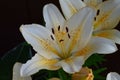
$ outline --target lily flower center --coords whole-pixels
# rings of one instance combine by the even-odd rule
[[[55,39],[51,34],[51,38],[54,42],[54,39],[58,45],[58,46],[60,50],[58,53],[58,56],[62,59],[64,59],[70,57],[71,53],[67,50],[69,49],[66,49],[67,42],[68,42],[71,37],[69,33],[69,31],[68,27],[63,28],[60,26],[56,27],[58,28],[51,28],[51,30],[53,34],[55,37]]]

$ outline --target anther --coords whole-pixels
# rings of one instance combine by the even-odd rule
[[[60,31],[60,24],[58,27],[58,31]]]
[[[96,17],[94,17],[95,22],[96,21]]]
[[[52,33],[55,34],[53,27],[52,29]]]
[[[70,34],[68,32],[68,38],[70,38]]]
[[[59,42],[63,42],[65,40],[62,39],[60,40],[59,41]]]
[[[66,32],[68,32],[69,31],[67,26],[66,28]]]
[[[101,10],[97,10],[97,15],[99,15],[100,11]]]
[[[50,36],[52,40],[54,40],[53,36],[52,35]]]

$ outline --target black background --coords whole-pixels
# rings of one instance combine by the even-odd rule
[[[52,3],[58,6],[59,6],[59,1],[57,0],[0,0],[0,56],[3,56],[5,52],[6,52],[14,47],[20,43],[24,41],[24,40],[19,30],[20,25],[24,24],[28,24],[33,23],[43,24],[43,20],[42,11],[44,5],[50,3]],[[120,50],[119,50],[116,53],[107,55],[105,57],[107,60],[100,66],[106,66],[108,67],[108,71],[114,71],[120,73]],[[118,24],[117,28],[119,29],[120,24]],[[118,49],[120,49],[120,48],[118,45]]]

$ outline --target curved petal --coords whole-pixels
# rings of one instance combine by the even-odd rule
[[[83,7],[85,7],[85,4],[80,0],[59,0],[64,16],[65,14],[66,19],[68,19],[75,13],[80,9]]]
[[[95,12],[94,11],[94,10],[88,7],[85,7],[83,8],[77,13],[69,19],[66,25],[67,27],[68,25],[69,32],[68,32],[70,35],[69,34],[70,38],[70,39],[67,43],[67,49],[70,51],[75,52],[79,50],[85,46],[89,40],[91,36],[93,29],[92,25]]]
[[[52,4],[47,4],[49,5],[45,5],[43,9],[43,13],[44,19],[46,23],[46,27],[50,29],[50,31],[52,27],[64,26],[63,25],[65,21],[62,15],[56,6]]]
[[[90,6],[96,8],[99,4],[103,2],[103,0],[83,0],[83,2],[85,2],[87,6]]]
[[[117,23],[118,24],[120,20],[120,13],[119,15],[120,11],[120,0],[110,0],[106,1],[100,5],[99,4],[98,9],[96,19],[94,24],[95,30],[104,29],[110,29],[116,27]]]
[[[22,64],[17,62],[17,64],[16,62],[13,68],[13,79],[11,80],[31,80],[33,79],[29,76],[25,77],[21,77],[20,73],[20,69],[22,65]]]
[[[109,72],[111,73],[108,73],[106,80],[120,80],[120,75],[118,73],[114,72]]]
[[[27,63],[23,64],[21,68],[21,75],[24,76],[28,76],[38,72],[38,71],[42,69],[55,70],[59,69],[59,67],[54,65],[59,61],[55,59],[47,59],[43,57],[38,54],[35,54],[34,58],[33,56],[31,60],[27,61]]]
[[[80,57],[74,57],[68,58],[59,62],[57,65],[61,66],[65,72],[66,71],[68,73],[72,73],[79,72],[82,67],[82,66],[84,63],[84,59],[81,55]]]
[[[58,78],[54,78],[56,77],[48,79],[49,80],[61,80]]]
[[[91,46],[93,49],[94,53],[105,54],[107,54],[115,52],[117,49],[116,45],[115,44],[115,43],[108,39],[97,37],[93,37],[89,43],[88,42],[88,46]]]
[[[113,42],[120,44],[120,31],[116,30],[117,29],[113,29],[111,30],[104,30],[95,32],[95,36],[97,36],[107,38],[111,40],[113,40]]]
[[[40,25],[34,24],[30,24],[32,25],[22,25],[20,28],[20,30],[23,36],[28,43],[31,44],[35,51],[39,53],[41,55],[45,57],[50,59],[51,58],[58,58],[57,54],[58,54],[59,49],[56,44],[55,42],[56,41],[51,38],[54,38],[55,39],[53,34],[51,33],[53,32],[51,32],[44,27]]]
[[[105,54],[109,54],[115,52],[117,49],[116,44],[115,46],[115,42],[114,44],[111,40],[103,38],[97,37],[92,37],[88,44],[81,50],[76,53],[75,55],[78,56],[85,56],[85,60],[94,53]]]

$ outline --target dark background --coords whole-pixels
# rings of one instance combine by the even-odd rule
[[[34,23],[43,24],[43,20],[42,11],[44,5],[48,3],[52,3],[58,6],[59,6],[59,4],[58,0],[0,0],[0,56],[3,56],[5,52],[6,52],[14,47],[20,43],[24,41],[24,40],[19,30],[20,25],[23,24],[27,24]],[[105,57],[107,60],[100,66],[106,66],[108,67],[108,71],[114,71],[120,73],[120,48],[118,45],[119,50],[116,53],[107,55]],[[120,24],[118,24],[117,28],[119,29]]]

